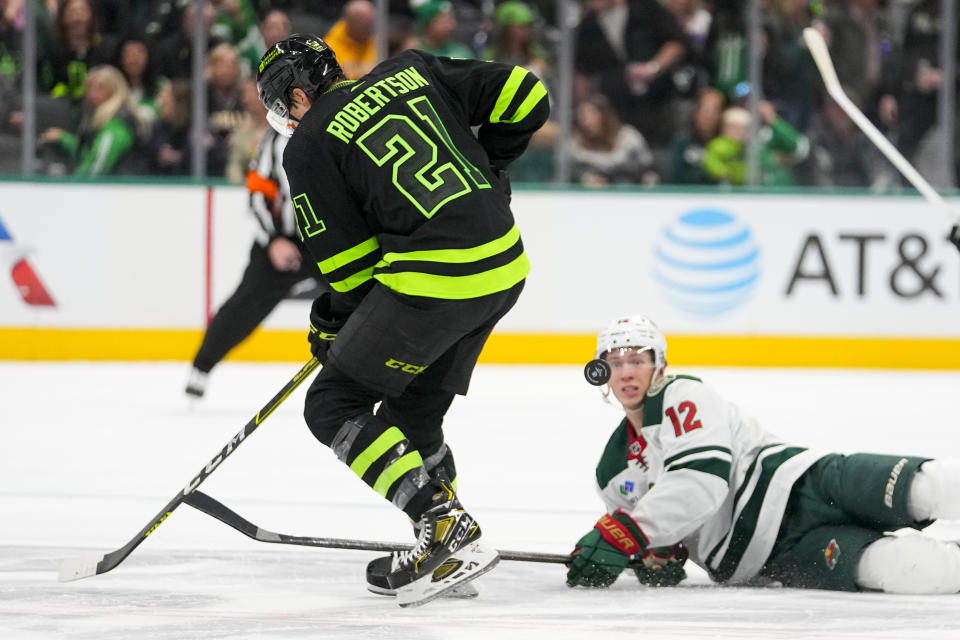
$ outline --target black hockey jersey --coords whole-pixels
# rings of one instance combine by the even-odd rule
[[[475,298],[508,289],[525,278],[530,269],[499,172],[523,152],[533,133],[546,121],[549,110],[545,87],[535,76],[521,67],[463,59],[438,58],[422,51],[408,51],[386,61],[358,80],[340,83],[315,100],[286,147],[284,162],[303,240],[333,290],[362,297],[374,280],[402,294],[443,299]]]

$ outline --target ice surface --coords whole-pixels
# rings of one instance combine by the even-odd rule
[[[565,640],[578,638],[960,638],[960,596],[917,597],[711,586],[704,572],[688,565],[689,580],[676,589],[644,589],[627,573],[608,591],[568,590],[562,565],[505,562],[477,582],[482,594],[472,601],[440,600],[410,611],[364,589],[364,566],[376,553],[269,545],[254,541],[183,505],[114,571],[75,582],[56,582],[63,558],[113,551],[134,536],[226,443],[297,370],[297,365],[222,364],[211,376],[208,397],[190,407],[182,393],[186,364],[5,363],[0,364],[0,638],[150,638],[360,638]],[[447,439],[457,454],[461,498],[482,524],[488,542],[502,549],[566,554],[600,514],[602,508],[592,488],[593,466],[619,417],[583,379],[578,367],[478,367],[469,397],[456,400],[446,420]],[[841,452],[865,451],[938,456],[960,455],[956,402],[960,373],[699,368],[685,371],[704,377],[786,441]],[[407,519],[366,487],[309,434],[302,422],[302,389],[260,426],[201,488],[265,529],[298,535],[410,542]],[[960,525],[939,522],[929,531],[940,538],[960,539]]]

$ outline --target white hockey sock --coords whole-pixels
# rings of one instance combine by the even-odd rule
[[[910,487],[907,505],[910,516],[919,521],[941,518],[955,520],[960,519],[960,458],[944,458],[924,462],[914,477]]]
[[[855,580],[860,587],[898,594],[946,594],[960,592],[960,547],[956,543],[938,540],[917,534],[896,537],[888,536],[873,542],[864,549],[857,566]]]

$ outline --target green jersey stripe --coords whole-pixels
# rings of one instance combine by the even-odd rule
[[[317,263],[320,270],[323,274],[327,274],[335,270],[359,259],[375,251],[379,248],[379,242],[375,236],[369,238],[358,244],[331,257]]]
[[[628,420],[624,418],[609,439],[596,469],[596,480],[601,490],[620,472],[627,468],[627,448],[629,443]]]
[[[506,82],[505,82],[497,99],[493,110],[490,115],[489,119],[491,123],[497,123],[501,121],[500,119],[514,98],[528,72],[527,70],[519,66],[515,66]]]
[[[398,479],[402,478],[409,471],[422,467],[423,463],[420,453],[415,450],[404,455],[388,466],[384,470],[377,479],[373,487],[376,492],[385,497],[390,489]]]
[[[350,465],[350,469],[355,473],[362,478],[364,474],[370,466],[386,452],[393,447],[406,439],[401,430],[394,425],[381,434],[363,451],[356,457]]]
[[[756,466],[761,459],[763,452],[773,447],[778,447],[785,446],[781,443],[772,443],[761,448],[748,468],[746,473],[744,476],[744,481],[735,494],[733,503],[734,505],[738,504],[741,496],[749,485],[749,481],[753,473]]]
[[[741,512],[734,525],[729,536],[730,544],[719,565],[715,570],[708,564],[708,569],[713,579],[719,582],[724,582],[733,576],[753,536],[766,494],[774,475],[781,465],[791,458],[805,451],[804,447],[788,447],[781,451],[766,457],[761,464],[760,477],[755,488],[746,505]]]
[[[341,293],[350,291],[370,280],[373,276],[374,267],[370,267],[354,274],[342,280],[328,283],[334,290]]]
[[[529,272],[530,266],[525,253],[521,253],[518,257],[505,265],[476,274],[460,276],[450,276],[413,272],[376,273],[373,277],[389,288],[402,294],[444,299],[467,299],[480,297],[508,289],[524,279]]]
[[[740,498],[747,488],[751,486],[755,470],[758,464],[761,460],[764,452],[773,447],[783,447],[783,444],[775,443],[764,446],[760,449],[755,456],[743,477],[743,481],[736,491],[733,502],[735,508],[740,502]],[[724,546],[729,536],[726,536],[720,540],[707,556],[706,561],[706,565],[711,566],[713,559]]]
[[[714,446],[703,446],[686,450],[678,453],[664,460],[664,467],[669,467],[674,462],[694,454],[711,451],[715,451],[727,454],[727,456],[732,456],[731,451],[728,447]]]
[[[665,469],[666,472],[671,472],[683,469],[688,469],[714,475],[729,483],[731,464],[730,460],[724,460],[716,458],[704,458],[702,459],[694,460],[680,464],[677,464]]]
[[[512,124],[522,121],[536,106],[547,94],[546,90],[542,82],[538,81],[511,117],[505,119],[501,119],[500,122]]]
[[[390,252],[384,255],[376,267],[381,268],[397,261],[415,261],[438,262],[461,264],[479,261],[501,253],[507,250],[518,242],[520,238],[520,233],[518,228],[515,224],[504,236],[483,244],[469,248],[457,249],[424,250],[400,253],[396,252]]]

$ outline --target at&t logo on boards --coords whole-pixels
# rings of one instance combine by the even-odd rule
[[[679,310],[695,316],[713,316],[726,313],[744,304],[751,296],[761,276],[760,251],[754,235],[749,227],[733,215],[720,209],[704,208],[689,211],[679,216],[662,231],[654,248],[652,275],[666,301]]]

